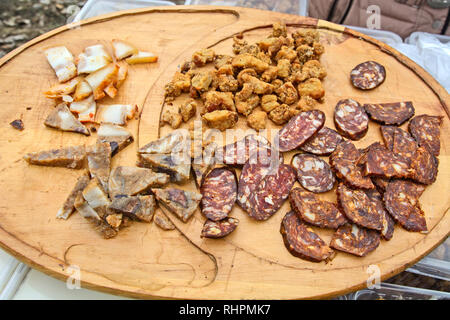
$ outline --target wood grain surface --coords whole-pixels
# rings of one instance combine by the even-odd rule
[[[368,267],[373,264],[380,268],[382,280],[395,275],[422,258],[448,236],[450,229],[449,209],[450,161],[449,95],[428,73],[395,50],[380,42],[341,26],[309,18],[251,9],[224,7],[180,7],[176,6],[117,12],[59,28],[35,39],[0,59],[0,246],[34,268],[63,280],[70,276],[68,266],[80,267],[82,286],[111,293],[141,298],[234,299],[278,299],[327,298],[365,287],[368,277]],[[164,232],[153,224],[136,223],[120,232],[116,238],[108,240],[102,238],[76,213],[67,222],[55,218],[56,213],[81,172],[62,168],[49,168],[27,165],[21,157],[28,152],[79,144],[89,145],[95,141],[96,135],[89,137],[46,128],[42,122],[55,103],[42,95],[44,91],[57,81],[42,52],[48,47],[64,44],[75,56],[89,45],[100,43],[108,46],[113,38],[126,40],[159,56],[158,64],[131,65],[128,77],[115,100],[105,98],[102,103],[133,103],[139,106],[141,117],[128,123],[137,141],[114,157],[113,165],[135,165],[137,147],[171,131],[169,127],[159,127],[159,118],[163,100],[164,87],[182,62],[188,59],[197,48],[211,47],[218,53],[231,53],[232,35],[243,31],[245,39],[251,42],[266,36],[270,31],[271,22],[283,20],[291,31],[298,27],[318,28],[326,51],[321,60],[329,73],[323,83],[326,89],[325,102],[319,106],[327,115],[326,125],[333,128],[332,109],[340,98],[353,98],[361,103],[412,100],[418,114],[443,115],[440,163],[437,181],[426,189],[420,200],[425,212],[429,234],[412,233],[396,227],[392,241],[383,241],[377,250],[362,259],[340,252],[331,263],[313,263],[293,257],[285,248],[279,231],[280,221],[290,206],[287,202],[270,220],[263,222],[253,221],[235,205],[231,215],[240,219],[240,224],[234,233],[222,240],[200,239],[200,232],[204,218],[198,211],[186,225],[168,214],[178,229]],[[365,93],[353,88],[349,81],[349,72],[357,63],[372,59],[384,65],[387,71],[386,81],[377,89]],[[378,125],[370,121],[369,133],[356,145],[364,146],[381,139]],[[15,119],[23,119],[25,131],[17,131],[8,124]],[[332,231],[319,230],[320,235],[327,241],[331,239]],[[245,119],[239,119],[238,128],[245,128]],[[189,182],[181,188],[194,189],[194,183]],[[332,190],[325,195],[330,199],[336,199]],[[289,161],[293,153],[287,153],[285,162]]]

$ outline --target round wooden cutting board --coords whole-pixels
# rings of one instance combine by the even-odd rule
[[[365,287],[367,279],[379,270],[382,280],[393,276],[419,260],[444,240],[449,235],[450,146],[449,95],[428,73],[398,52],[382,43],[344,27],[315,19],[251,9],[223,7],[184,7],[180,6],[124,11],[62,27],[37,38],[8,54],[0,60],[0,246],[34,268],[63,280],[71,275],[74,267],[80,268],[81,286],[112,293],[142,298],[230,299],[277,299],[328,298]],[[164,232],[152,223],[134,223],[120,232],[116,238],[105,240],[77,213],[66,221],[56,219],[56,213],[82,171],[26,165],[22,158],[25,153],[72,145],[91,144],[97,139],[95,132],[89,137],[46,128],[42,122],[55,103],[42,94],[57,80],[43,53],[46,47],[64,45],[76,56],[86,47],[100,42],[109,48],[111,39],[126,39],[142,50],[155,52],[160,58],[157,64],[130,65],[129,76],[114,100],[106,98],[101,103],[118,103],[137,104],[141,113],[139,119],[130,121],[128,127],[138,139],[113,159],[113,165],[136,165],[136,148],[171,131],[170,126],[159,127],[159,117],[163,101],[164,87],[182,62],[189,59],[195,50],[211,46],[217,53],[231,53],[232,35],[242,32],[247,41],[252,42],[267,36],[273,22],[280,20],[288,24],[290,32],[299,27],[318,28],[325,48],[321,61],[329,73],[323,83],[326,91],[325,100],[319,107],[327,116],[326,125],[333,128],[332,111],[338,99],[353,98],[361,103],[376,102],[413,101],[417,114],[443,115],[439,172],[436,183],[428,187],[420,199],[429,230],[428,234],[408,232],[397,226],[392,241],[382,241],[378,249],[361,259],[341,252],[329,263],[312,263],[292,256],[285,248],[279,231],[280,221],[289,208],[288,202],[267,222],[254,221],[235,205],[231,215],[240,219],[240,225],[233,234],[221,240],[200,239],[200,231],[205,218],[198,211],[186,225],[168,214],[178,229]],[[377,89],[365,92],[353,88],[349,81],[349,72],[356,64],[368,60],[374,60],[384,65],[387,71],[386,81]],[[378,125],[370,121],[369,133],[356,146],[365,146],[381,138]],[[22,119],[26,129],[18,132],[8,124],[15,119]],[[316,230],[326,242],[330,240],[332,231]],[[180,187],[187,190],[195,188],[193,181]],[[245,128],[245,119],[240,119],[237,128]],[[335,199],[333,190],[325,195],[330,199]],[[287,153],[285,163],[293,154]]]

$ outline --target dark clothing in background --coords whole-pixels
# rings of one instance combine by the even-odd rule
[[[309,0],[309,16],[341,24],[363,27],[368,28],[367,21],[371,14],[367,12],[367,8],[371,5],[375,5],[379,7],[380,11],[380,29],[393,32],[405,38],[413,32],[418,31],[440,34],[450,35],[449,20],[449,8],[436,9],[431,7],[426,0]]]

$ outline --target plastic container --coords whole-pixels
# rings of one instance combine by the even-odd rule
[[[175,5],[175,3],[168,1],[142,0],[88,0],[84,6],[74,18],[73,21],[78,21],[89,18],[99,15],[117,11],[122,10],[140,8],[152,6],[162,6]]]
[[[309,0],[214,0],[210,1],[206,0],[186,0],[184,5],[206,5],[227,6],[231,6],[246,7],[279,12],[294,14],[302,16],[307,16]]]
[[[447,240],[432,252],[426,257],[413,266],[406,270],[409,272],[418,274],[446,281],[450,281],[450,237]]]
[[[348,300],[450,300],[450,293],[432,290],[403,286],[392,284],[382,282],[379,289],[366,289],[358,291],[352,294],[347,295],[346,298]]]
[[[433,34],[422,32],[414,32],[410,34],[410,36],[405,39],[405,43],[412,44],[416,44],[418,40],[418,39],[421,35],[426,34],[430,35],[436,38],[441,42],[445,44],[450,42],[450,36],[443,35],[437,34]]]
[[[354,30],[372,37],[387,44],[391,46],[395,46],[396,44],[403,43],[403,42],[402,38],[398,35],[392,32],[388,31],[374,29],[370,29],[361,27],[351,26],[345,26],[347,27]]]

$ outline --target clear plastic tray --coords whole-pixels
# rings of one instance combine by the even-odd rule
[[[206,0],[186,0],[184,5],[205,5],[228,6],[233,6],[246,7],[260,9],[299,15],[302,16],[307,16],[308,8],[308,0],[214,0],[210,1]]]
[[[152,6],[160,6],[175,5],[175,3],[168,1],[144,0],[88,0],[87,2],[79,12],[74,18],[73,21],[78,21],[89,18],[99,15],[117,11],[122,10],[140,8]]]
[[[410,272],[446,281],[450,281],[450,238],[447,238],[445,242],[443,243],[426,257],[413,266],[406,270]]]
[[[367,289],[361,290],[349,295],[345,296],[342,300],[450,300],[450,293],[432,290],[410,287],[386,283],[382,283],[379,289]]]

